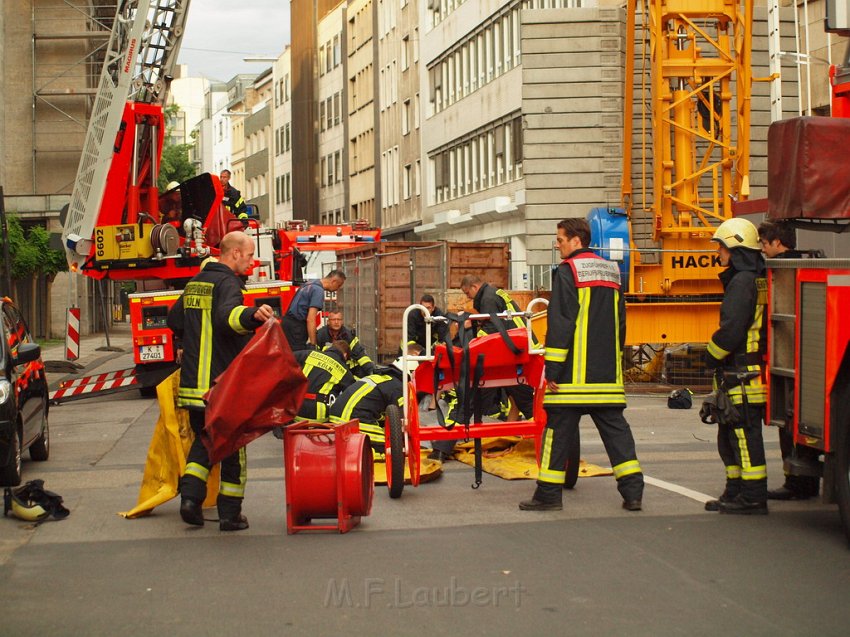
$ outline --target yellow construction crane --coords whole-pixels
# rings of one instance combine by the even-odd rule
[[[753,0],[632,0],[628,5],[626,41],[622,197],[622,210],[595,209],[592,215],[623,215],[628,229],[628,256],[623,267],[629,312],[628,342],[632,343],[707,342],[716,326],[721,287],[717,277],[720,267],[709,240],[718,224],[732,215],[732,202],[749,196],[749,139]],[[603,235],[593,244],[611,247]],[[591,224],[604,230],[605,223]]]

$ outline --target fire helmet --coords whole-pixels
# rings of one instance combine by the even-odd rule
[[[760,250],[760,246],[758,232],[755,226],[748,220],[741,218],[731,218],[723,222],[716,230],[711,240],[724,245],[727,249],[732,250],[741,247],[753,250]]]
[[[43,488],[43,480],[33,480],[28,482],[23,486],[17,489],[6,488],[4,494],[4,517],[11,512],[14,516],[24,521],[41,522],[51,518],[58,520],[63,519],[69,515],[70,511],[63,506],[63,498],[57,494]]]
[[[392,366],[393,367],[403,373],[404,372],[403,365],[403,360],[401,356],[400,356],[393,361]],[[412,374],[418,366],[418,361],[412,360],[408,360],[408,373]]]

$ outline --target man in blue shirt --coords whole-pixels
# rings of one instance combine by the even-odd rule
[[[324,278],[309,281],[303,284],[295,294],[283,319],[282,327],[293,352],[317,347],[317,330],[318,314],[324,307],[325,291],[335,292],[343,286],[346,276],[341,270],[332,270]]]

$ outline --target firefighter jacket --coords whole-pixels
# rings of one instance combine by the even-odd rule
[[[625,304],[620,285],[620,274],[617,265],[598,256],[588,249],[581,249],[572,253],[553,272],[552,292],[548,310],[548,321],[545,345],[545,378],[558,384],[556,392],[547,388],[543,403],[548,406],[625,406],[621,352],[625,341]]]
[[[328,350],[334,340],[344,340],[349,344],[350,350],[350,357],[348,361],[348,367],[355,376],[360,377],[366,376],[373,373],[375,366],[357,337],[355,331],[343,326],[340,330],[335,332],[326,325],[320,328],[317,332],[317,347],[321,350]]]
[[[302,350],[293,352],[294,357],[302,366],[302,371],[308,381],[307,392],[298,415],[302,418],[326,423],[328,416],[328,408],[345,388],[353,384],[356,380],[347,367],[343,355],[332,348],[324,352],[313,350]]]
[[[484,283],[480,288],[473,300],[473,307],[478,314],[496,314],[508,311],[515,312],[521,311],[507,292]],[[476,336],[481,336],[494,333],[499,330],[490,321],[480,321]],[[525,328],[525,322],[521,316],[517,316],[503,321],[507,330],[517,327]]]
[[[186,286],[183,293],[168,313],[167,325],[182,343],[183,351],[178,399],[178,406],[197,409],[204,409],[203,395],[209,390],[211,383],[226,369],[247,343],[252,332],[262,324],[253,317],[258,308],[244,305],[243,294],[244,285],[238,276],[227,266],[216,262],[209,262]]]
[[[424,314],[420,311],[411,311],[408,317],[408,336],[407,345],[414,344],[418,344],[424,349],[426,346],[426,326]],[[449,328],[448,322],[437,322],[431,324],[431,335],[432,345],[439,342],[447,342],[448,338]],[[435,308],[432,316],[440,317],[445,315],[441,309]]]
[[[724,295],[720,310],[720,322],[707,347],[706,364],[711,368],[720,368],[723,372],[724,384],[734,405],[741,405],[744,400],[741,383],[734,377],[735,373],[753,373],[755,377],[745,381],[746,399],[749,404],[762,405],[766,402],[766,392],[761,376],[766,348],[766,323],[767,283],[763,258],[759,252],[741,247],[730,251],[730,264],[719,276],[724,289]]]
[[[387,371],[387,373],[377,373],[369,375],[355,382],[342,393],[330,408],[330,423],[343,423],[353,419],[360,419],[360,431],[369,435],[372,443],[384,443],[383,421],[387,407],[391,404],[403,405],[403,388],[400,375]]]
[[[242,197],[240,191],[231,185],[229,183],[223,192],[223,198],[222,202],[229,211],[240,219],[243,220],[248,219],[247,206]]]

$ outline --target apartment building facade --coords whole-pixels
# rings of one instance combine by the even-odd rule
[[[346,150],[346,132],[348,120],[346,110],[345,51],[346,3],[340,3],[320,20],[318,26],[317,93],[318,165],[317,177],[318,199],[318,221],[323,224],[338,224],[346,220],[348,207],[348,158]]]
[[[273,68],[274,94],[272,116],[272,122],[274,142],[272,165],[272,172],[274,183],[274,196],[270,221],[273,227],[293,218],[292,191],[293,166],[292,151],[292,101],[291,48],[287,47],[274,63]]]

